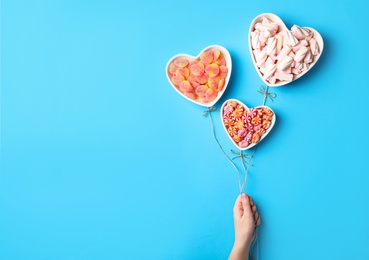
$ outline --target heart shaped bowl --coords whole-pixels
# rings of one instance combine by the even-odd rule
[[[227,134],[227,135],[236,147],[241,150],[247,150],[253,147],[263,140],[270,132],[274,126],[276,121],[276,116],[274,112],[270,107],[264,106],[259,106],[252,108],[250,108],[240,101],[236,99],[227,99],[223,104],[221,108],[220,113],[221,120],[223,127]],[[251,140],[254,140],[254,134],[258,134],[259,137],[257,141],[255,142],[250,141],[246,147],[240,146],[240,141],[236,142],[234,137],[237,131],[237,135],[240,136],[240,130],[246,131],[245,136],[243,136],[241,140],[247,140],[247,135],[251,135]],[[237,111],[243,115],[233,119],[232,118],[237,115],[235,114],[240,105],[244,109]],[[228,111],[225,106],[231,106],[235,110]],[[260,122],[259,119],[254,121],[253,118],[260,116]],[[264,120],[267,121],[267,127],[264,128]],[[241,126],[235,121],[242,120]],[[258,128],[257,124],[252,124],[257,121],[260,126]],[[230,126],[231,125],[235,128],[230,131]],[[260,134],[260,128],[262,129],[263,133],[264,134]],[[257,113],[261,111],[263,114],[261,115]],[[263,111],[270,112],[267,114],[263,112]],[[266,114],[267,119],[263,119]],[[225,120],[234,120],[233,122]],[[230,133],[235,130],[235,133]],[[226,125],[226,124],[228,124],[228,129]]]
[[[230,79],[232,68],[232,62],[231,57],[227,49],[221,46],[217,45],[212,45],[205,48],[200,52],[198,56],[193,56],[186,54],[178,54],[172,57],[168,62],[166,68],[166,73],[168,80],[174,89],[179,94],[188,100],[192,102],[201,106],[210,107],[214,105],[221,97],[225,91],[228,85]],[[170,67],[172,63],[176,60],[180,59],[184,59],[190,62],[199,61],[201,54],[211,51],[213,52],[219,50],[225,61],[225,65],[222,65],[227,67],[227,75],[222,80],[222,86],[218,89],[210,88],[207,79],[205,84],[204,81],[199,81],[205,90],[208,89],[213,89],[208,91],[212,93],[214,99],[210,101],[206,101],[205,98],[201,97],[192,90],[192,92],[188,92],[182,91],[178,85],[179,84],[177,81],[177,86],[172,82],[173,74]],[[191,71],[188,77],[193,77],[196,82],[196,76],[193,75]],[[191,82],[190,78],[182,77],[183,80]],[[187,86],[187,88],[193,89],[197,86]],[[214,75],[213,86],[216,77]],[[210,79],[210,75],[206,74],[209,79]],[[186,86],[182,86],[182,90]],[[198,84],[200,83],[194,82],[194,83]]]
[[[255,68],[260,77],[267,86],[273,87],[277,87],[285,85],[290,83],[300,78],[306,74],[317,62],[319,60],[324,48],[324,44],[323,39],[318,31],[310,27],[300,27],[306,29],[313,33],[313,38],[315,38],[319,47],[319,53],[313,57],[313,61],[309,64],[309,68],[300,72],[298,75],[294,75],[292,81],[277,81],[274,85],[264,79],[256,63],[256,60],[253,53],[252,42],[252,32],[254,31],[256,23],[261,23],[263,20],[263,18],[267,18],[274,23],[278,25],[278,29],[277,33],[281,31],[288,30],[290,31],[280,17],[274,14],[270,13],[263,13],[254,18],[250,25],[248,38],[249,44],[249,48],[252,60]]]

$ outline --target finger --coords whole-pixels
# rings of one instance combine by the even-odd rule
[[[244,214],[250,216],[252,215],[251,207],[250,203],[249,196],[245,194],[242,194],[241,199],[242,199],[242,203]]]
[[[250,196],[249,195],[250,201],[251,206],[254,206],[254,202],[252,197]]]
[[[255,225],[258,226],[260,225],[261,221],[260,215],[257,213],[257,217]]]
[[[256,211],[257,213],[257,209],[256,205],[253,205],[251,209],[252,209],[253,214],[255,214]]]

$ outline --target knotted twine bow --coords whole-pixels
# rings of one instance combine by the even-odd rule
[[[265,105],[267,96],[273,103],[273,99],[276,98],[277,95],[276,94],[272,92],[268,92],[269,85],[268,87],[268,84],[265,90],[265,87],[261,85],[259,88],[258,93],[259,91],[259,93],[264,95],[263,105]]]

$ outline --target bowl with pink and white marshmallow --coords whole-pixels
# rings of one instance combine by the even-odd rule
[[[257,16],[251,23],[249,30],[249,48],[253,63],[259,75],[265,84],[271,87],[279,87],[290,83],[298,79],[307,73],[318,61],[324,49],[324,42],[319,32],[310,27],[301,27],[295,24],[289,29],[277,15],[270,13],[264,13]]]

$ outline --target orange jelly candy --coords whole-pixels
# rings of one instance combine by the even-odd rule
[[[188,78],[188,77],[190,73],[189,69],[186,67],[179,67],[176,71],[175,75],[176,74],[178,76],[183,76],[184,78]]]
[[[203,97],[205,97],[206,93],[209,88],[205,85],[199,85],[195,90],[195,92],[198,96]]]
[[[193,88],[191,84],[189,83],[191,82],[186,81],[182,81],[179,85],[180,90],[184,92],[189,92],[193,91]]]
[[[221,54],[218,59],[213,62],[217,64],[220,66],[225,66],[226,64],[225,58],[224,58],[222,54]]]
[[[219,92],[223,90],[226,82],[225,78],[228,76],[228,70],[225,59],[221,51],[217,49],[211,49],[200,54],[199,58],[192,60],[182,57],[175,58],[168,66],[168,75],[173,85],[177,87],[180,92],[189,98],[204,104],[215,100]]]
[[[208,102],[210,102],[214,100],[217,96],[218,93],[216,93],[218,92],[210,88],[208,88],[208,90],[206,92],[205,97]]]
[[[214,60],[213,58],[214,61],[218,59],[221,54],[222,53],[218,50],[216,50],[213,52],[213,53],[214,58],[213,56]]]
[[[222,65],[220,66],[219,67],[219,76],[222,78],[226,78],[226,77],[228,73],[228,68],[226,66]]]
[[[176,86],[179,86],[181,82],[185,80],[186,79],[182,76],[173,76],[171,79],[172,83]]]
[[[218,90],[218,86],[219,84],[220,78],[216,76],[211,76],[213,77],[209,77],[208,84],[209,87],[214,89]]]
[[[179,58],[175,59],[173,63],[175,63],[173,64],[179,67],[186,67],[188,64],[189,63],[187,59],[182,58]]]
[[[196,100],[197,97],[196,94],[195,94],[192,92],[185,92],[185,94],[184,92],[185,96],[191,99]]]
[[[217,76],[219,73],[219,67],[216,63],[212,63],[212,64],[207,65],[205,69],[205,72],[210,76]]]
[[[208,64],[212,63],[214,58],[213,53],[212,51],[207,51],[205,52],[200,55],[200,59],[202,63],[207,64]]]
[[[204,67],[205,67],[203,63],[199,62],[197,63],[196,63],[192,65],[191,66],[190,68],[192,73],[197,76],[201,76],[204,72]]]
[[[172,62],[169,66],[169,71],[171,74],[175,74],[177,69],[179,68],[173,63]]]
[[[223,79],[221,79],[218,84],[218,91],[222,91],[224,86],[225,80]]]
[[[197,82],[201,84],[206,84],[208,82],[209,76],[205,73],[200,76],[197,76],[196,79]]]

